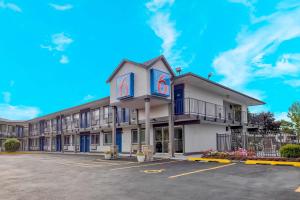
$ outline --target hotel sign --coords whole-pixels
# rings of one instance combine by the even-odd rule
[[[151,94],[165,97],[169,97],[170,95],[170,74],[159,70],[153,69],[152,68],[150,72],[151,80]]]
[[[117,98],[120,99],[130,98],[134,96],[134,75],[133,73],[129,73],[118,77],[117,78],[116,82]]]

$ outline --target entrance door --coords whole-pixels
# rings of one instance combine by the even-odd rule
[[[168,127],[158,127],[154,129],[155,133],[155,149],[156,153],[168,153],[169,138],[169,134]]]
[[[88,135],[80,135],[80,152],[89,152],[90,150],[90,136]]]
[[[174,143],[175,153],[183,153],[183,146],[184,142],[183,137],[183,128],[181,127],[174,127]]]
[[[59,151],[57,152],[61,151],[61,135],[56,135],[56,151]]]
[[[184,114],[184,85],[182,84],[178,85],[175,85],[174,88],[174,97],[175,103],[174,101],[175,106],[174,111],[175,109],[175,114],[178,115]]]
[[[40,137],[40,151],[44,151],[45,138],[44,137]]]
[[[122,129],[117,129],[116,132],[116,144],[118,147],[118,151],[121,152],[122,152]]]

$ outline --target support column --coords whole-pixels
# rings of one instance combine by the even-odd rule
[[[169,128],[168,126],[169,130],[169,153],[170,157],[174,157],[174,127],[173,112],[173,108],[172,103],[169,103],[168,107],[169,113]]]
[[[151,99],[147,98],[145,100],[145,143],[146,145],[150,145],[150,100]]]
[[[141,126],[139,125],[137,126],[138,138],[138,151],[140,152],[142,150],[141,139]]]
[[[150,98],[146,98],[145,101],[145,144],[142,149],[146,157],[146,161],[147,159],[148,161],[153,159],[153,148],[151,144],[150,146]]]
[[[116,144],[116,108],[114,105],[112,108],[112,143],[111,148],[112,158],[116,159],[118,155],[118,148]]]
[[[52,147],[53,139],[52,124],[52,119],[50,119],[49,123],[50,121],[49,125],[50,137],[49,146],[50,144],[50,152],[54,151],[53,150],[53,145]]]
[[[60,124],[61,128],[60,126],[61,130],[61,152],[64,153],[64,139],[63,124],[63,116],[60,116],[60,121],[61,123]]]
[[[75,131],[73,144],[74,146],[74,153],[77,153],[77,134]]]

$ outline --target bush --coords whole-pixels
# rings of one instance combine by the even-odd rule
[[[280,149],[280,153],[282,157],[291,158],[297,158],[299,157],[300,159],[300,145],[294,144],[289,144],[282,146]]]
[[[5,150],[9,152],[15,152],[19,150],[20,146],[21,145],[19,140],[15,138],[9,138],[11,139],[7,139],[4,143]]]

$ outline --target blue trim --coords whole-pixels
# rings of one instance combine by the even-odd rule
[[[122,75],[117,78],[117,84],[118,82],[118,78],[126,76],[130,75],[129,76],[129,94],[126,96],[118,97],[116,98],[120,100],[134,97],[134,73],[130,72],[132,73],[129,73]],[[116,93],[118,96],[119,92],[119,88],[118,86],[120,85],[116,84],[116,91],[117,89]]]
[[[154,95],[164,97],[169,97],[170,95],[171,90],[170,77],[171,77],[169,73],[159,70],[155,69],[151,68],[153,69],[150,69],[150,83],[151,95]],[[155,83],[155,77],[156,79],[155,74],[156,76],[155,71],[157,74],[157,72],[159,73],[168,75],[169,77],[167,81],[167,84],[169,88],[169,94],[163,94],[156,91],[155,87],[157,83]]]

